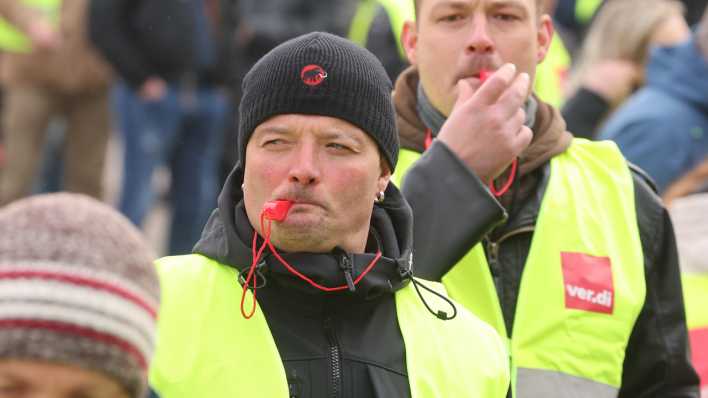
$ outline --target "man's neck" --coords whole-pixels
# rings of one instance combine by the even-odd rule
[[[416,108],[419,116],[427,128],[431,129],[433,136],[436,136],[447,118],[447,117],[438,110],[434,106],[427,96],[422,87],[422,84],[419,83],[416,91],[417,99]]]

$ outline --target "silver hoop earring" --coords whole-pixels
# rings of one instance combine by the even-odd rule
[[[383,191],[381,191],[376,194],[376,199],[374,200],[378,203],[383,203],[383,202],[385,199],[385,195]]]
[[[241,188],[243,192],[245,189],[245,183],[242,183]]]

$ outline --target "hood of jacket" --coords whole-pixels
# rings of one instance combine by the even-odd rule
[[[666,92],[679,99],[689,103],[704,112],[708,112],[708,77],[708,59],[699,49],[694,35],[692,39],[679,45],[670,47],[658,47],[653,50],[647,68],[647,86],[656,88],[661,91]]]
[[[349,253],[337,248],[329,253],[278,252],[286,261],[303,274],[321,285],[329,287],[346,285],[344,267],[350,265],[353,279],[357,278],[375,257],[377,249],[383,254],[373,268],[357,283],[355,291],[343,291],[369,300],[386,293],[392,293],[406,285],[409,281],[412,264],[412,211],[398,189],[391,182],[385,192],[385,201],[374,205],[366,253]],[[252,262],[251,244],[255,233],[246,215],[242,193],[243,169],[237,165],[227,179],[218,199],[218,207],[211,215],[194,250],[195,253],[204,255],[221,263],[238,269],[241,274],[248,270]],[[326,294],[291,274],[267,248],[257,267],[257,275],[266,283],[269,278],[278,278],[279,283],[313,294]]]

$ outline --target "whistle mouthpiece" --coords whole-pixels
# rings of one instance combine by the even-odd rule
[[[481,69],[479,74],[479,78],[482,83],[488,79],[492,74],[494,72],[485,69]]]
[[[288,200],[277,200],[271,201],[265,203],[263,207],[263,211],[265,218],[274,221],[283,221],[286,217],[289,210],[293,202]]]

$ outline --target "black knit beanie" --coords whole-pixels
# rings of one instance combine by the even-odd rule
[[[382,154],[393,171],[397,161],[399,143],[391,94],[392,84],[379,60],[368,51],[345,39],[324,32],[313,32],[288,41],[274,48],[254,65],[242,81],[243,96],[239,108],[239,151],[242,166],[245,162],[246,146],[255,128],[270,117],[281,114],[304,114],[329,116],[345,120],[355,125],[371,136],[378,145]]]

